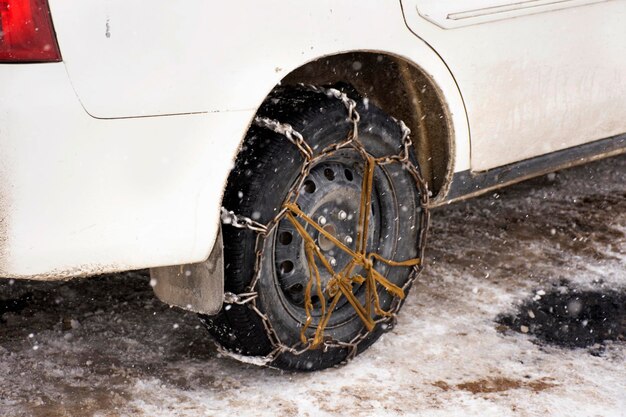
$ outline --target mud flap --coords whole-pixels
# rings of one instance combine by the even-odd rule
[[[213,315],[219,312],[222,306],[224,290],[224,268],[222,234],[220,228],[213,248],[207,260],[199,263],[154,268],[150,269],[151,278],[155,281],[154,290],[157,297],[165,303],[198,313]]]

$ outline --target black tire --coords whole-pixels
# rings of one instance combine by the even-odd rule
[[[265,128],[253,126],[249,131],[240,154],[229,177],[223,203],[227,209],[265,224],[274,218],[299,175],[303,159],[297,148],[284,137]],[[290,346],[299,345],[301,327],[305,317],[297,292],[299,280],[309,279],[302,266],[306,261],[296,235],[288,230],[289,225],[280,223],[265,241],[261,277],[256,288],[258,292],[257,306],[269,319],[274,330],[284,344]],[[412,178],[398,163],[376,168],[372,208],[373,218],[369,241],[388,259],[403,260],[417,257],[421,214],[418,191]],[[349,135],[351,128],[346,109],[340,100],[300,87],[285,87],[275,91],[259,109],[258,115],[289,124],[302,135],[317,154],[328,145],[342,141]],[[354,208],[353,196],[360,189],[363,160],[353,151],[342,151],[335,157],[320,162],[311,171],[310,177],[316,188],[301,204],[311,206],[312,212],[334,203],[333,196],[346,195],[346,199],[338,198],[336,204]],[[217,316],[203,318],[211,333],[226,349],[245,355],[267,355],[273,349],[259,315],[247,305],[226,305]],[[225,290],[237,294],[248,291],[254,275],[256,232],[223,225],[225,268]],[[402,132],[399,123],[374,106],[363,102],[349,86],[342,86],[358,103],[360,139],[370,154],[378,156],[399,154],[402,149]],[[285,353],[278,356],[272,365],[285,369],[310,371],[329,367],[343,362],[349,353],[348,348],[311,349],[300,355]],[[326,332],[332,339],[347,342],[363,331],[363,325],[349,303],[343,303],[335,310]],[[409,279],[410,268],[394,268],[378,265],[377,270],[399,287]],[[358,344],[358,354],[369,346],[385,331],[378,326]],[[389,308],[393,298],[382,289],[380,293],[382,308]],[[352,226],[341,223],[349,235]],[[291,262],[291,268],[283,268],[283,262]],[[280,256],[290,259],[280,263]]]

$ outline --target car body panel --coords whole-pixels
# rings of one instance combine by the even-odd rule
[[[208,257],[218,229],[221,194],[241,137],[253,115],[253,111],[196,114],[168,117],[104,120],[94,119],[84,111],[72,89],[63,63],[31,65],[0,65],[0,107],[1,241],[0,276],[36,279],[58,279],[66,277],[199,261]],[[224,137],[233,138],[231,147],[222,146]]]
[[[469,169],[469,136],[464,106],[452,75],[435,52],[406,29],[399,4],[392,8],[375,1],[361,3],[369,16],[376,16],[379,26],[375,32],[356,38],[363,25],[354,13],[355,2],[339,6],[331,2],[320,4],[297,19],[290,19],[297,7],[287,2],[276,2],[260,7],[254,2],[227,3],[211,11],[213,32],[205,32],[206,21],[187,16],[208,12],[203,2],[189,1],[182,18],[167,1],[130,3],[113,0],[91,3],[50,0],[51,12],[64,61],[56,64],[0,64],[0,159],[2,163],[2,253],[0,275],[5,277],[51,279],[131,269],[200,262],[208,257],[216,237],[222,191],[240,144],[258,105],[287,72],[319,57],[354,49],[380,50],[418,64],[434,80],[444,95],[457,141],[455,163],[460,169]],[[158,64],[175,56],[177,63],[197,63],[197,67],[183,71],[181,66]],[[259,10],[242,19],[241,9]],[[159,37],[166,27],[170,27],[169,39]],[[181,47],[193,33],[195,44]],[[191,26],[175,24],[178,17]],[[242,26],[231,25],[236,15]]]
[[[1,276],[36,279],[52,279],[140,268],[201,262],[208,257],[216,237],[222,191],[240,144],[258,105],[289,68],[318,57],[317,52],[285,61],[285,69],[278,73],[263,59],[245,81],[235,82],[236,77],[215,70],[213,77],[221,82],[211,99],[224,98],[213,107],[201,107],[206,111],[156,117],[134,117],[151,98],[130,96],[115,89],[104,95],[122,109],[114,114],[100,114],[119,118],[95,118],[85,110],[90,110],[74,81],[72,66],[79,59],[61,45],[65,61],[58,64],[0,65],[0,121],[0,156],[3,172],[1,209],[3,218]],[[407,60],[420,63],[444,93],[457,139],[455,164],[462,169],[469,169],[469,136],[462,100],[447,68],[435,53],[405,28],[399,8],[394,12],[381,13],[381,22],[389,25],[389,36],[400,41],[390,47],[388,53],[407,56]],[[324,53],[344,51],[350,46],[327,39]],[[58,18],[59,9],[53,7],[53,17],[62,45],[65,22]],[[243,102],[242,111],[216,111],[230,108],[229,103]],[[170,112],[199,110],[182,105],[162,110]],[[183,96],[160,99],[185,103]],[[102,74],[91,74],[93,84],[98,78]],[[97,54],[80,57],[87,61]],[[232,90],[225,80],[233,80]],[[245,86],[255,84],[249,92]],[[259,74],[254,83],[253,73]]]
[[[184,113],[256,109],[267,94],[289,71],[322,56],[350,50],[380,50],[404,55],[413,53],[417,58],[425,45],[406,30],[399,5],[384,5],[372,0],[357,3],[359,12],[355,14],[356,2],[320,1],[306,8],[297,3],[275,0],[261,3],[248,0],[242,0],[220,3],[219,7],[202,0],[188,0],[184,5],[164,0],[129,2],[121,0],[111,0],[88,3],[78,0],[51,0],[50,5],[65,64],[76,92],[88,113],[97,118],[111,118]],[[361,17],[376,18],[377,25],[364,32]]]
[[[217,236],[221,198],[226,180],[251,119],[266,96],[288,73],[319,58],[352,51],[364,51],[392,55],[420,69],[433,80],[444,100],[452,133],[452,174],[485,168],[607,136],[617,130],[625,131],[622,83],[624,58],[609,54],[624,46],[623,39],[600,51],[591,51],[593,44],[621,32],[614,24],[623,14],[623,7],[607,2],[578,7],[587,10],[595,23],[609,7],[615,12],[605,29],[587,39],[576,33],[583,52],[606,58],[582,85],[572,85],[574,78],[561,78],[563,70],[549,65],[567,61],[550,60],[550,51],[564,55],[563,43],[548,42],[545,52],[517,40],[523,59],[519,64],[505,42],[490,47],[487,62],[475,58],[467,44],[452,47],[468,31],[468,39],[489,40],[489,29],[511,41],[512,31],[503,20],[446,30],[418,15],[411,17],[404,2],[407,26],[400,4],[373,0],[338,2],[324,0],[308,6],[279,0],[261,3],[241,0],[213,6],[200,0],[190,0],[183,5],[162,1],[146,2],[50,0],[51,12],[64,62],[51,64],[0,64],[0,218],[0,275],[4,277],[54,279],[139,268],[198,263],[208,258]],[[539,30],[543,36],[551,31],[562,36],[578,18],[570,8],[551,12],[568,14],[559,27]],[[511,95],[512,104],[502,98],[519,82],[535,83]],[[562,86],[576,90],[563,104],[558,101]],[[541,66],[542,58],[551,63],[528,79],[531,65]],[[584,106],[577,102],[588,91],[586,114],[578,116]],[[569,115],[577,114],[572,122],[562,112],[565,103]],[[601,113],[600,105],[615,106]],[[567,135],[558,139],[559,128]],[[572,53],[581,59],[581,50]]]
[[[453,1],[403,0],[405,16],[411,29],[437,51],[449,67],[458,84],[467,109],[471,135],[471,170],[481,171],[626,132],[626,24],[626,1],[533,1],[475,0],[461,4]],[[449,26],[461,19],[465,26]]]
[[[608,1],[606,0],[488,0],[465,0],[461,3],[457,0],[418,0],[415,5],[420,16],[444,29],[450,29],[525,16],[535,14],[542,13]]]
[[[425,43],[411,33],[406,26],[399,3],[384,3],[375,0],[338,2],[330,0],[319,1],[306,7],[299,3],[276,0],[261,3],[249,0],[240,0],[222,3],[217,7],[202,0],[188,0],[182,8],[178,3],[158,0],[149,3],[112,0],[89,2],[74,0],[50,0],[51,11],[64,60],[71,82],[86,111],[95,118],[115,118],[157,115],[256,109],[271,90],[291,71],[321,57],[351,51],[368,51],[384,53],[400,57],[419,67],[431,77],[445,98],[455,133],[456,165],[460,171],[469,168],[469,136],[464,106],[454,79],[440,57]],[[364,19],[376,23],[364,30]]]

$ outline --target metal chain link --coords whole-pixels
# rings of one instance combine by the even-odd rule
[[[222,207],[221,210],[221,222],[226,225],[230,225],[236,228],[244,229],[248,229],[259,233],[266,234],[268,230],[266,226],[249,218],[244,216],[236,215],[233,211],[229,211]]]
[[[352,124],[352,129],[347,139],[324,149],[316,156],[304,137],[290,125],[264,117],[255,117],[254,125],[268,129],[285,137],[298,148],[304,158],[298,179],[288,194],[285,202],[295,201],[303,183],[311,168],[316,162],[343,148],[351,147],[358,151],[366,160],[370,159],[380,166],[395,163],[401,164],[413,178],[420,197],[420,232],[418,240],[418,263],[410,267],[411,271],[401,290],[406,294],[423,268],[425,246],[430,217],[428,208],[429,198],[428,188],[418,169],[410,159],[410,150],[413,145],[409,129],[402,121],[393,119],[400,127],[402,134],[402,150],[399,154],[375,158],[369,154],[359,139],[358,132],[360,116],[357,110],[357,103],[346,94],[337,89],[301,84],[305,89],[341,101],[346,109],[348,121]],[[299,355],[312,348],[311,339],[306,343],[290,346],[283,344],[272,326],[268,317],[257,306],[258,295],[256,287],[261,275],[264,241],[278,223],[289,211],[284,205],[277,215],[265,225],[247,217],[239,215],[222,207],[221,214],[222,223],[238,228],[250,230],[257,233],[255,266],[253,279],[245,292],[238,294],[228,292],[224,293],[224,304],[247,305],[260,319],[272,348],[271,352],[265,356],[255,359],[253,363],[272,364],[280,354],[287,352],[294,355]],[[333,348],[349,349],[345,361],[351,360],[358,352],[358,345],[372,332],[365,328],[348,342],[340,341],[327,337],[323,340],[322,347],[324,351]],[[394,296],[389,310],[373,322],[385,331],[390,331],[396,324],[396,316],[404,300]],[[220,352],[242,360],[241,355],[219,347]]]
[[[282,123],[268,118],[256,116],[253,123],[257,126],[266,128],[284,136],[291,142],[296,145],[306,159],[312,159],[313,152],[309,145],[306,143],[303,137],[299,132],[295,131],[291,125]]]

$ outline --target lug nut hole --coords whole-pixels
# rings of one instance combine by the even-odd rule
[[[327,169],[324,169],[324,175],[329,181],[333,181],[335,178],[335,174],[333,170],[329,168],[325,168]]]
[[[282,274],[286,274],[294,270],[294,264],[292,261],[288,260],[286,260],[281,263],[279,267],[280,269],[280,273]]]
[[[353,181],[353,174],[349,169],[345,169],[344,172],[345,178],[349,181]]]
[[[279,235],[279,242],[284,245],[287,245],[291,243],[293,239],[293,236],[291,232],[284,231],[286,232],[281,232]]]
[[[314,182],[310,180],[308,180],[304,182],[304,189],[307,193],[311,193],[315,192],[316,188],[316,186]]]

